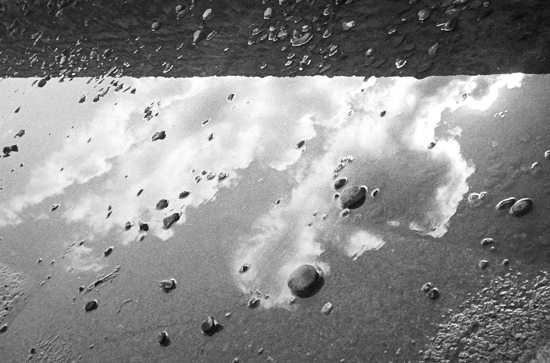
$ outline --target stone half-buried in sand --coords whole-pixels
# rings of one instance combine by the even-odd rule
[[[339,200],[339,204],[340,208],[344,209],[348,208],[351,209],[355,209],[361,207],[365,202],[368,191],[367,186],[352,186],[343,190],[340,194]]]
[[[324,282],[324,279],[322,275],[322,271],[316,266],[308,264],[304,264],[295,269],[290,276],[287,284],[292,294],[302,298],[311,297],[320,290]]]

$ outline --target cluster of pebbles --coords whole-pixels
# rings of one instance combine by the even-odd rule
[[[8,41],[0,55],[0,71],[7,75],[19,76],[33,74],[65,77],[88,76],[107,72],[114,76],[147,74],[152,75],[174,74],[183,70],[189,75],[218,74],[213,63],[208,71],[200,70],[200,57],[207,64],[206,54],[219,58],[231,57],[238,53],[244,58],[254,59],[256,70],[240,69],[241,74],[258,74],[260,69],[269,74],[316,74],[344,72],[349,75],[386,68],[385,75],[391,75],[411,67],[415,70],[407,74],[419,74],[431,68],[442,49],[453,47],[453,42],[466,40],[451,33],[470,33],[470,28],[491,15],[495,7],[491,1],[474,0],[430,2],[414,0],[380,6],[363,5],[360,1],[340,0],[274,0],[258,1],[246,8],[229,2],[213,5],[204,1],[186,0],[179,3],[161,4],[153,11],[146,11],[135,4],[127,2],[116,4],[102,0],[91,3],[74,0],[50,0],[31,3],[27,1],[2,2],[4,32]],[[340,63],[352,55],[363,60],[350,69],[340,68]],[[197,56],[196,47],[208,47]],[[485,26],[484,34],[496,31]],[[279,51],[277,57],[273,56],[275,49]]]

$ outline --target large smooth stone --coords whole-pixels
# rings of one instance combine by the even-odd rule
[[[529,212],[532,208],[534,204],[533,200],[529,198],[524,198],[519,200],[510,208],[509,213],[515,216],[521,216]]]
[[[299,267],[293,271],[288,280],[288,286],[293,294],[299,297],[308,297],[312,295],[315,291],[321,279],[320,271],[315,267],[308,264],[304,264]]]
[[[339,202],[340,207],[343,209],[349,208],[350,209],[355,209],[361,207],[365,202],[368,190],[365,186],[352,186],[343,190],[340,195]]]

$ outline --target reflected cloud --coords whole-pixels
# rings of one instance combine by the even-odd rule
[[[257,219],[250,233],[240,237],[232,263],[235,272],[245,263],[252,267],[244,274],[235,273],[235,282],[246,293],[257,290],[271,295],[260,306],[286,306],[290,297],[286,282],[291,272],[302,263],[316,264],[329,277],[331,267],[321,259],[324,251],[335,249],[355,260],[366,250],[376,250],[384,244],[388,233],[405,235],[415,233],[436,238],[444,235],[460,201],[468,191],[467,179],[475,169],[462,158],[459,141],[461,128],[454,128],[445,137],[435,137],[442,114],[463,107],[484,111],[494,103],[502,89],[521,86],[522,75],[500,75],[495,76],[415,79],[411,78],[374,79],[313,77],[297,78],[217,78],[120,80],[137,88],[136,94],[109,91],[94,104],[89,100],[79,105],[80,95],[101,93],[82,79],[64,85],[65,98],[53,98],[47,106],[74,110],[74,118],[85,121],[77,127],[67,127],[68,121],[54,130],[51,144],[41,141],[39,133],[30,128],[21,142],[24,150],[30,150],[32,141],[45,143],[35,153],[37,162],[21,172],[17,191],[0,203],[0,226],[22,223],[24,212],[32,206],[55,202],[63,205],[56,213],[68,222],[83,225],[94,235],[102,236],[115,232],[114,240],[129,243],[146,235],[139,232],[138,221],[149,223],[149,234],[165,241],[175,235],[175,229],[163,229],[163,218],[175,213],[182,213],[175,226],[186,223],[187,208],[215,202],[220,190],[237,188],[252,163],[285,175],[293,184],[290,196]],[[335,177],[346,177],[349,185],[367,185],[369,192],[366,203],[343,218],[333,196],[333,182]],[[90,247],[74,250],[71,268],[94,270],[104,268],[98,259],[90,256]],[[160,199],[168,200],[168,207],[159,211],[156,206]],[[152,136],[162,130],[166,135],[165,139],[153,141]],[[61,104],[68,99],[75,103],[71,107]],[[299,149],[294,145],[304,140],[307,144]],[[128,221],[134,225],[128,232],[124,227]],[[191,192],[186,198],[179,198],[182,191]],[[376,188],[380,191],[375,197],[369,195]],[[7,136],[13,137],[14,127]]]
[[[349,113],[336,115],[322,125],[331,130],[324,147],[325,152],[311,161],[309,167],[299,170],[298,184],[293,188],[290,202],[278,206],[257,220],[253,236],[243,236],[242,244],[235,256],[235,267],[248,262],[251,266],[250,273],[234,275],[243,292],[259,290],[272,296],[263,307],[288,305],[289,292],[285,282],[293,269],[304,263],[328,266],[322,262],[322,253],[330,246],[337,248],[354,260],[366,250],[380,248],[384,243],[383,237],[389,227],[404,234],[414,232],[433,237],[441,237],[446,233],[450,219],[456,211],[459,202],[468,191],[467,179],[475,170],[463,158],[455,134],[445,139],[435,140],[435,131],[445,110],[457,110],[456,102],[466,89],[475,90],[483,84],[484,92],[473,93],[469,96],[481,104],[465,103],[477,107],[489,107],[502,87],[518,87],[521,83],[521,77],[492,76],[494,77],[431,78],[420,81],[409,78],[382,79],[378,80],[371,78],[361,85],[347,88],[346,107]],[[341,217],[331,187],[335,177],[346,177],[349,185],[366,185],[371,191],[376,188],[380,189],[379,195],[368,198],[364,206],[350,212],[349,216]],[[311,217],[314,211],[322,211],[328,218]]]

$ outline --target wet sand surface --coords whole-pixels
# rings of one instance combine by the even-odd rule
[[[170,77],[243,75],[248,76],[286,76],[323,74],[330,76],[413,76],[419,78],[435,75],[514,73],[547,73],[550,69],[550,55],[547,45],[550,38],[550,3],[543,0],[505,0],[493,1],[471,0],[370,0],[356,1],[303,0],[190,1],[138,0],[114,1],[46,0],[35,1],[9,0],[0,2],[2,12],[0,72],[3,76],[97,76],[106,74],[138,77],[166,75]]]
[[[2,106],[2,144],[19,146],[1,159],[2,192],[0,257],[9,267],[2,276],[21,271],[25,279],[24,296],[2,321],[10,326],[0,337],[0,347],[7,361],[72,362],[176,362],[185,357],[190,361],[364,362],[527,361],[544,356],[550,336],[547,328],[549,297],[547,275],[550,237],[547,222],[550,167],[544,153],[550,146],[547,101],[550,85],[547,76],[508,75],[481,77],[429,78],[419,81],[409,78],[261,78],[147,79],[117,78],[64,80],[52,79],[39,88],[39,79],[2,80],[5,100]],[[321,268],[325,283],[314,296],[292,302],[286,279],[295,268],[305,262]],[[346,186],[365,185],[369,191],[365,203],[344,216],[334,195],[334,179],[347,177]],[[494,208],[506,197],[533,198],[534,209],[519,218]],[[199,328],[209,315],[222,326],[212,336],[204,335]],[[441,296],[431,300],[420,288],[429,281]],[[159,286],[159,280],[177,279],[176,288],[165,293]],[[178,212],[181,218],[169,229],[163,228],[163,219]],[[166,330],[170,344],[159,345],[156,334]],[[85,312],[86,302],[96,299],[97,309]],[[152,135],[164,130],[166,138],[153,141]],[[249,308],[251,297],[259,299],[258,307]],[[149,231],[139,231],[139,223],[148,223]],[[483,238],[494,238],[493,244],[481,245]],[[333,311],[320,312],[329,301]]]

